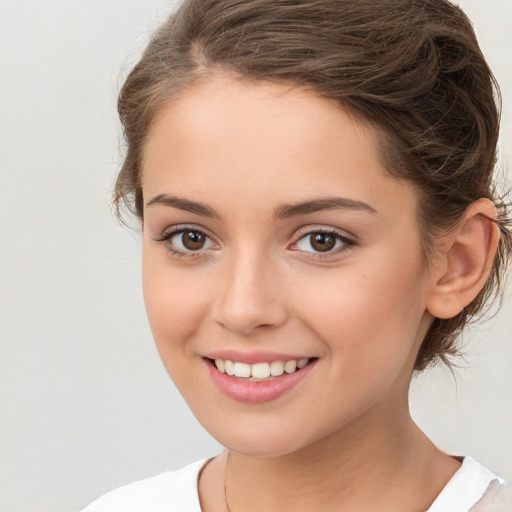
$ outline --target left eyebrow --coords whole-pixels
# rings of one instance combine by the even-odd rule
[[[211,208],[207,205],[194,201],[165,194],[159,194],[146,203],[146,208],[147,208],[157,204],[168,206],[190,212],[202,216],[214,218],[219,218],[219,215]]]
[[[373,207],[366,203],[348,198],[334,197],[311,200],[304,202],[279,206],[275,211],[274,216],[275,219],[286,219],[295,216],[304,215],[324,210],[341,209],[357,210],[366,211],[374,214],[378,213]]]

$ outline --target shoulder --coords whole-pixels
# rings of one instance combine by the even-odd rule
[[[201,512],[197,488],[198,475],[207,462],[204,458],[177,471],[167,472],[120,487],[100,497],[85,508],[82,512],[139,512],[143,510],[147,512]]]
[[[495,479],[491,483],[482,497],[469,512],[508,512],[512,511],[512,484],[502,481],[499,479]]]
[[[502,479],[470,457],[465,457],[461,467],[451,479],[427,512],[512,512],[512,488]]]

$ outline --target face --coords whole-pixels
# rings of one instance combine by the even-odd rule
[[[165,107],[150,133],[145,150],[142,181],[144,198],[143,255],[144,295],[151,328],[165,367],[202,425],[225,446],[239,453],[261,456],[289,453],[350,431],[356,425],[377,428],[407,409],[407,391],[416,353],[431,321],[426,311],[429,281],[421,251],[416,216],[417,200],[412,187],[387,175],[380,163],[374,134],[331,102],[287,86],[243,83],[219,76],[188,89]]]

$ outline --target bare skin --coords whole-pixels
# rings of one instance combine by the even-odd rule
[[[226,475],[227,496],[230,512],[251,512],[262,511],[298,512],[316,510],[339,512],[359,511],[364,512],[394,511],[399,512],[425,512],[461,465],[459,461],[438,450],[410,419],[397,426],[396,418],[389,417],[389,430],[380,427],[365,435],[363,425],[354,424],[351,432],[325,439],[296,453],[276,458],[251,459],[240,455],[223,453],[211,461],[205,468],[199,481],[199,493],[203,512],[227,511],[224,493],[224,480]]]
[[[438,239],[439,255],[427,265],[422,252],[417,221],[418,198],[413,186],[390,177],[380,162],[375,134],[331,102],[294,88],[269,84],[242,83],[221,75],[200,83],[178,96],[162,111],[147,140],[142,181],[145,202],[143,252],[143,286],[148,316],[159,353],[170,375],[202,425],[232,453],[228,460],[224,453],[207,465],[198,482],[203,512],[225,512],[224,482],[226,477],[229,512],[297,512],[317,510],[337,512],[417,512],[427,510],[461,463],[436,449],[411,420],[408,405],[408,390],[416,356],[434,317],[447,318],[457,314],[481,289],[490,269],[498,238],[497,228],[485,219],[496,214],[488,200],[474,202],[458,228]],[[215,384],[213,358],[223,349],[250,359],[255,354],[294,354],[286,359],[314,361],[305,377],[285,393],[257,404],[229,396]],[[331,236],[332,247],[319,251],[313,242],[318,234]],[[324,198],[335,198],[325,207]]]

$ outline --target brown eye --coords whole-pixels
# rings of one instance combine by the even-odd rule
[[[200,229],[184,226],[186,227],[175,226],[175,230],[164,232],[161,236],[153,238],[156,242],[160,242],[166,250],[174,256],[179,257],[192,257],[204,255],[212,250],[219,248],[212,238]]]
[[[194,252],[199,253],[205,250],[211,249],[215,247],[215,244],[211,238],[200,230],[194,229],[188,229],[186,228],[177,230],[165,235],[156,241],[164,242],[168,250],[177,252],[188,253]]]
[[[295,247],[296,249],[306,253],[317,254],[335,254],[350,247],[355,245],[354,241],[336,232],[318,230],[320,231],[310,231],[303,236],[296,242]]]
[[[181,242],[186,249],[193,251],[199,250],[203,248],[206,242],[206,237],[204,234],[197,231],[185,231],[181,233]]]
[[[319,232],[309,235],[311,247],[316,251],[321,252],[326,252],[333,249],[336,244],[336,239],[332,234]]]

